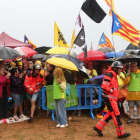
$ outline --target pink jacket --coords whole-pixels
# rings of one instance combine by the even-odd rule
[[[7,90],[9,96],[10,94],[10,88],[9,90],[10,81],[11,80],[7,79],[5,75],[0,75],[0,98],[2,98],[3,92],[3,86],[7,86]]]

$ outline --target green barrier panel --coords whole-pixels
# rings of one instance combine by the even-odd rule
[[[70,96],[66,96],[66,108],[73,106],[79,105],[78,104],[77,94],[76,85],[70,85],[71,91]],[[54,89],[52,84],[51,86],[47,86],[46,88],[47,100],[47,106],[48,110],[55,110],[55,102],[53,98]],[[58,89],[60,87],[59,85]],[[55,87],[56,89],[56,86]]]

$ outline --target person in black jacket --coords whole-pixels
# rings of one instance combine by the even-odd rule
[[[48,64],[47,65],[47,71],[45,71],[45,77],[46,85],[53,85],[53,81],[54,79],[53,74],[55,67],[54,65]]]
[[[10,90],[12,98],[14,102],[14,116],[13,116],[16,122],[17,121],[18,121],[17,111],[19,108],[20,114],[20,118],[24,118],[26,117],[23,113],[22,105],[23,101],[23,95],[24,85],[22,79],[23,81],[22,76],[24,75],[20,74],[19,75],[18,68],[14,67],[16,68],[13,68],[10,70],[11,74],[10,81]]]

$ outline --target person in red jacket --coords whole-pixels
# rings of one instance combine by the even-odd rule
[[[41,68],[41,67],[38,63],[34,64],[33,69],[34,70],[29,73],[28,72],[25,78],[24,84],[26,88],[26,90],[29,96],[29,98],[31,102],[31,115],[28,121],[31,123],[33,120],[33,118],[35,110],[35,103],[38,97],[40,89],[43,85],[44,79],[42,75],[40,74]]]
[[[0,120],[3,118],[7,118],[7,109],[8,97],[10,93],[9,87],[10,83],[9,76],[10,78],[10,74],[8,71],[6,75],[5,73],[5,68],[1,67],[0,68]]]
[[[103,98],[107,106],[108,110],[107,114],[95,125],[93,129],[97,132],[99,136],[103,136],[102,131],[105,126],[106,126],[110,119],[111,120],[113,118],[117,133],[119,139],[126,138],[130,136],[132,134],[128,133],[125,133],[120,118],[121,120],[120,112],[118,108],[117,99],[118,101],[119,91],[119,86],[117,78],[118,71],[122,70],[123,68],[123,66],[121,62],[120,61],[116,61],[112,63],[111,67],[107,70],[107,74],[105,76],[103,80],[103,82],[101,86],[103,93]]]

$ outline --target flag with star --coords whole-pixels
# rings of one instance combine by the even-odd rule
[[[30,41],[27,37],[28,36],[24,35],[24,41],[25,43],[33,45],[33,49],[35,49],[37,46]]]
[[[112,11],[113,18],[112,27],[112,34],[115,35],[122,37],[123,39],[128,41],[132,43],[133,45],[138,46],[139,46],[139,35],[140,31],[138,30],[133,26],[126,20],[114,12]]]
[[[83,27],[77,36],[74,42],[74,44],[82,48],[82,50],[85,46],[85,34],[84,29]]]
[[[109,47],[114,49],[114,48],[108,37],[103,33],[100,39],[99,43],[99,47]]]
[[[65,39],[63,35],[56,22],[55,21],[54,30],[54,46],[57,46],[70,48]]]

